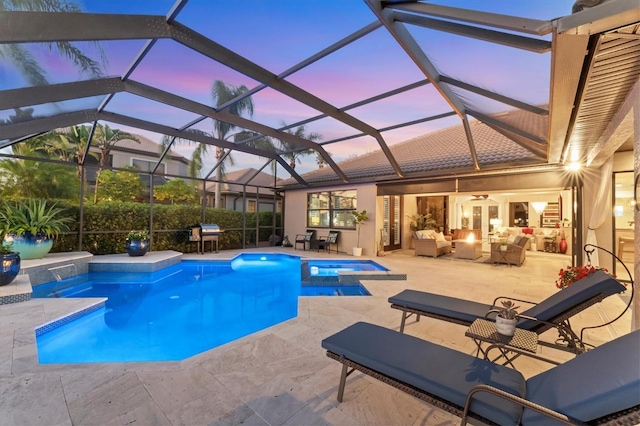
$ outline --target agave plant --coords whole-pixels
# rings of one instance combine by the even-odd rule
[[[16,204],[6,204],[4,210],[0,210],[1,234],[13,234],[20,236],[29,233],[32,235],[41,235],[50,238],[56,237],[59,233],[68,230],[67,224],[72,220],[68,217],[59,217],[63,209],[56,207],[55,203],[48,205],[46,200],[27,200],[29,201]]]

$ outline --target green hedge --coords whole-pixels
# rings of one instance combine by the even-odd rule
[[[97,254],[111,254],[124,252],[126,234],[132,230],[149,230],[150,205],[138,203],[105,202],[94,205],[90,204],[84,206],[82,250]],[[185,253],[196,252],[197,246],[189,241],[189,228],[202,222],[200,206],[169,205],[157,204],[153,210],[153,242],[152,247],[153,251],[174,250]],[[225,230],[219,237],[219,246],[221,250],[242,248],[242,213],[230,210],[207,208],[204,223],[215,223]],[[78,228],[80,220],[79,206],[61,200],[57,205],[63,208],[67,215],[74,219],[69,231],[56,239],[52,252],[78,251]],[[272,233],[271,225],[273,216],[272,212],[261,212],[260,217],[261,228],[268,225],[270,229],[259,229],[260,241],[267,241]],[[246,238],[247,244],[255,243],[255,214],[247,214],[247,231]],[[277,213],[275,222],[281,227],[281,214]]]

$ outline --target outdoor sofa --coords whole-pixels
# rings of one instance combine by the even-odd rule
[[[521,373],[516,370],[405,334],[368,323],[359,322],[323,340],[322,347],[327,350],[327,356],[343,364],[337,398],[341,403],[347,376],[357,370],[431,404],[461,417],[463,426],[469,416],[487,423],[503,425],[598,424],[637,424],[640,420],[640,369],[638,365],[638,349],[640,345],[640,330],[628,334],[578,356],[565,363],[525,380]]]
[[[392,308],[402,311],[400,333],[404,332],[406,319],[415,314],[418,322],[422,315],[450,322],[469,326],[477,319],[486,317],[487,313],[496,306],[501,299],[506,299],[533,305],[520,313],[521,318],[517,324],[519,328],[535,332],[539,335],[554,327],[558,332],[565,348],[576,353],[584,352],[585,348],[581,338],[572,330],[569,319],[578,313],[611,295],[623,292],[626,287],[610,275],[602,271],[596,271],[538,303],[507,297],[497,297],[492,304],[488,304],[425,292],[407,289],[388,299]],[[556,347],[558,345],[540,341],[539,344]]]
[[[437,257],[452,252],[452,242],[447,240],[444,235],[433,230],[420,230],[414,232],[413,235],[415,247],[415,256],[424,256]]]

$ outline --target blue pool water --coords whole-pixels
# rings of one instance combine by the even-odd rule
[[[153,273],[110,272],[86,274],[69,279],[35,286],[32,297],[97,297],[108,298],[104,306],[88,314],[37,336],[38,357],[41,363],[72,363],[181,360],[297,316],[298,296],[345,296],[370,295],[362,285],[342,285],[338,283],[336,270],[353,269],[356,262],[326,263],[327,269],[314,261],[308,265],[326,269],[324,281],[319,285],[303,281],[300,257],[281,254],[248,254],[244,253],[229,262],[215,261],[185,261]]]
[[[365,296],[371,294],[361,285],[341,285],[337,286],[325,285],[305,285],[301,287],[301,296]]]
[[[91,280],[79,283],[58,282],[35,287],[35,297],[46,297],[45,292],[60,297],[108,297],[104,307],[36,337],[40,363],[72,363],[181,360],[297,316],[297,309],[301,278],[299,257],[275,254],[266,256],[264,260],[243,255],[240,262],[216,262],[186,261],[153,273],[91,273]],[[279,257],[275,263],[273,256]]]
[[[314,260],[310,259],[308,262],[310,276],[338,276],[340,272],[359,272],[368,271],[372,272],[379,271],[388,271],[388,269],[373,261],[367,260]]]

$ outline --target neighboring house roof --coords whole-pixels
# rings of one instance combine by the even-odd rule
[[[150,155],[159,158],[162,152],[161,149],[161,144],[153,141],[145,136],[134,134],[133,135],[138,139],[139,143],[131,139],[123,139],[119,141],[112,147],[111,151],[116,151],[132,153],[138,152],[146,155]],[[169,150],[167,156],[171,158],[172,160],[182,162],[188,165],[189,160],[173,150]]]
[[[463,125],[461,124],[423,135],[389,147],[405,178],[434,177],[475,171],[472,158]],[[537,155],[485,124],[477,120],[470,120],[470,124],[478,160],[481,170],[494,169],[507,167],[511,168],[534,164],[546,164],[545,159]],[[399,179],[381,149],[376,151],[337,163],[351,182]],[[546,132],[549,117],[516,110],[501,114],[501,118],[512,122],[517,121],[531,129],[531,133],[536,135]],[[309,184],[341,184],[342,182],[330,167],[325,167],[300,175]],[[282,187],[295,187],[300,184],[291,177],[282,182]],[[543,152],[546,148],[546,144],[542,143],[537,148]]]
[[[261,194],[273,195],[273,190],[271,189],[274,185],[274,176],[270,174],[263,172],[253,168],[247,168],[225,173],[225,178],[226,182],[222,183],[221,194],[228,193],[243,193],[243,184],[247,184],[247,191],[255,194],[255,186],[259,186],[258,193]],[[215,192],[215,182],[208,182],[205,189],[209,192]],[[277,177],[276,182],[276,186],[283,180]]]

